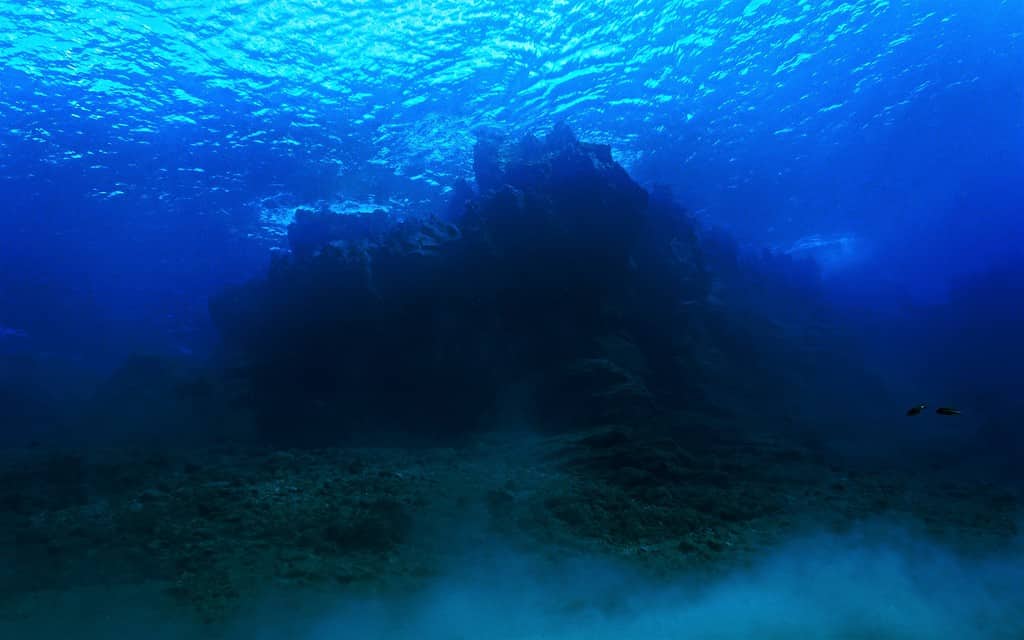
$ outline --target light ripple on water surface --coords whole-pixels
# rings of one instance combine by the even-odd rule
[[[187,138],[194,149],[186,169],[203,163],[202,153],[257,147],[289,157],[297,154],[342,166],[377,160],[407,175],[424,175],[432,189],[469,169],[472,128],[482,125],[544,127],[555,117],[568,119],[585,137],[612,144],[627,167],[647,153],[686,146],[695,137],[722,154],[776,132],[774,143],[792,145],[783,158],[800,159],[802,145],[837,139],[864,126],[882,126],[910,101],[969,84],[978,77],[964,71],[971,21],[962,17],[963,4],[950,0],[924,3],[913,0],[698,0],[505,3],[492,0],[99,0],[32,2],[0,1],[0,136],[36,141],[43,161],[97,166],[102,155],[160,140]],[[1011,17],[1022,12],[1004,0],[986,0],[978,4]],[[1001,56],[1019,50],[1019,28],[1006,39]],[[706,154],[680,159],[680,165],[707,162]],[[198,190],[219,184],[208,178]]]

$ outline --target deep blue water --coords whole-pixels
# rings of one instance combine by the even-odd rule
[[[988,481],[977,519],[954,524],[995,541],[989,555],[958,555],[902,521],[913,505],[889,522],[788,543],[765,563],[694,592],[630,581],[590,559],[570,571],[539,571],[496,544],[499,566],[462,567],[416,601],[329,602],[330,615],[305,616],[300,606],[268,606],[232,628],[233,637],[330,637],[359,628],[369,637],[449,637],[454,624],[474,637],[676,637],[681,632],[744,639],[769,628],[785,637],[847,637],[851,628],[902,638],[1020,637],[1021,526],[1004,515],[1021,504],[1024,395],[1024,0],[523,0],[0,0],[0,454],[33,456],[54,473],[19,471],[0,455],[0,476],[25,484],[0,495],[0,520],[21,508],[27,530],[1,537],[0,606],[20,593],[10,561],[25,544],[23,574],[91,581],[94,577],[59,573],[75,555],[33,534],[38,524],[124,512],[129,526],[143,519],[170,463],[131,458],[111,484],[153,481],[127,508],[91,493],[118,464],[89,470],[72,456],[45,461],[49,450],[104,443],[229,442],[239,432],[277,446],[283,436],[392,431],[382,418],[412,421],[429,444],[467,436],[450,423],[511,425],[531,384],[556,418],[585,415],[557,375],[583,361],[599,392],[643,389],[671,419],[762,429],[853,465],[878,462],[933,488],[947,481]],[[463,202],[478,140],[554,132],[534,169],[574,178],[551,158],[583,147],[611,181],[565,198],[558,184],[520,190],[535,198],[519,210],[482,187]],[[579,213],[574,198],[621,222],[601,198],[611,193],[658,230],[636,242],[652,255],[601,255],[621,239],[582,214],[565,225],[587,236],[571,248],[595,263],[543,272],[560,258],[502,214]],[[288,229],[301,209],[411,221],[396,240],[333,244],[301,256]],[[71,591],[59,610],[78,612],[96,638],[157,632],[146,616],[150,593],[128,585],[143,606]],[[605,589],[628,592],[627,605],[605,617],[587,609],[564,618],[541,612],[552,603]],[[0,626],[66,638],[69,624],[39,596],[40,619],[0,616]],[[433,242],[452,229],[423,219],[451,214],[453,204],[470,203],[455,222],[473,242]],[[644,193],[577,142],[558,123],[585,142],[604,144]],[[499,244],[531,284],[488,292],[490,282],[507,283]],[[714,476],[723,482],[763,472],[714,459]],[[174,480],[186,488],[209,479],[190,462]],[[46,506],[47,490],[77,506]],[[908,418],[905,410],[922,401],[928,415]],[[963,410],[958,417],[935,416],[942,404]],[[869,513],[854,494],[846,507]],[[167,522],[141,524],[166,533]]]
[[[325,202],[340,211],[379,206],[411,215],[437,208],[456,177],[469,176],[474,132],[482,128],[540,131],[563,118],[586,140],[611,143],[615,156],[640,182],[665,181],[699,217],[732,229],[744,242],[819,255],[829,268],[858,267],[869,278],[892,276],[912,292],[941,296],[947,276],[1019,250],[1024,153],[1022,5],[1019,1],[693,1],[678,2],[523,3],[461,2],[8,2],[0,5],[0,261],[0,319],[8,342],[24,331],[56,349],[109,351],[111,341],[183,350],[201,349],[206,294],[263,268],[266,247],[278,243],[295,206]]]

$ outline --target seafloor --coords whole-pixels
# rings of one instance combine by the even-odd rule
[[[1021,496],[989,484],[946,480],[889,464],[855,464],[780,438],[738,434],[717,426],[676,426],[644,432],[613,426],[559,436],[490,435],[458,448],[354,448],[283,450],[227,445],[184,451],[124,449],[59,452],[37,446],[0,453],[0,625],[31,625],[33,616],[50,617],[65,594],[128,586],[160,594],[172,612],[197,624],[216,624],[231,617],[246,600],[266,592],[379,593],[423,587],[470,550],[501,544],[542,560],[578,553],[619,562],[655,576],[715,574],[748,565],[776,545],[808,531],[843,531],[878,517],[896,521],[965,554],[995,552],[1017,537]]]

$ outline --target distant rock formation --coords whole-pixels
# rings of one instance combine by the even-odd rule
[[[245,363],[257,412],[267,434],[332,442],[382,429],[432,439],[470,432],[496,415],[499,398],[511,387],[527,389],[524,411],[539,424],[551,427],[648,415],[658,406],[695,393],[679,387],[694,364],[692,350],[674,334],[687,325],[680,319],[706,298],[710,285],[690,218],[664,194],[649,195],[613,160],[609,147],[579,142],[568,127],[559,124],[543,141],[530,136],[504,147],[493,134],[481,138],[475,150],[476,190],[462,182],[445,217],[397,221],[383,215],[341,216],[328,212],[301,211],[288,230],[292,253],[275,258],[266,277],[226,291],[211,301],[211,312],[229,351]]]
[[[292,252],[275,255],[266,277],[222,292],[209,306],[229,354],[245,374],[254,411],[265,435],[295,443],[357,442],[400,435],[430,443],[471,434],[483,425],[524,420],[536,428],[560,430],[600,423],[639,424],[677,413],[754,417],[755,422],[791,428],[795,419],[810,423],[834,410],[852,387],[878,396],[884,392],[859,364],[857,347],[834,329],[842,320],[826,307],[820,274],[813,263],[769,252],[744,254],[725,233],[699,230],[666,188],[643,189],[613,160],[609,146],[579,142],[568,127],[560,124],[542,140],[531,136],[510,142],[493,132],[482,133],[474,150],[475,185],[460,180],[446,209],[434,217],[398,220],[383,212],[345,216],[326,211],[300,211],[288,231]]]

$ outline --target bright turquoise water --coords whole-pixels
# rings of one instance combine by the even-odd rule
[[[246,166],[218,167],[218,157],[233,152],[320,165],[320,172],[359,173],[376,164],[403,177],[403,198],[430,198],[468,170],[474,130],[479,127],[543,128],[556,119],[568,119],[584,138],[611,143],[626,168],[647,167],[656,177],[707,176],[710,167],[721,168],[696,205],[724,211],[735,199],[797,181],[840,149],[880,135],[923,103],[968,99],[1021,53],[1021,7],[1017,0],[977,2],[751,0],[602,2],[329,1],[269,0],[267,1],[48,1],[0,3],[0,139],[6,147],[28,145],[43,162],[97,177],[91,192],[96,199],[116,198],[141,187],[117,176],[118,157],[185,142],[174,150],[176,162],[158,168],[175,179],[145,186],[167,197],[178,190],[205,192],[239,189]],[[296,188],[280,178],[247,193],[253,203]],[[8,160],[1,169],[9,175],[24,169]],[[784,216],[758,228],[785,227]],[[268,204],[267,221],[276,221],[274,207]],[[800,208],[780,197],[780,207]]]

